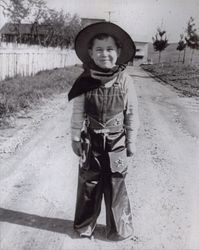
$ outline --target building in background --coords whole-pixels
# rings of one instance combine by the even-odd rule
[[[2,42],[11,43],[15,43],[34,44],[38,44],[43,45],[43,42],[48,34],[53,35],[53,27],[49,25],[38,24],[37,22],[33,23],[9,23],[9,22],[4,24],[4,25],[0,30],[0,34],[1,40]],[[83,28],[93,23],[105,21],[105,19],[104,19],[103,19],[81,18],[81,24],[82,28]]]
[[[107,21],[104,19],[90,18],[81,18],[81,24],[83,28],[91,24],[95,23]]]
[[[139,66],[138,65],[149,63],[148,58],[148,42],[145,42],[135,41],[136,51],[136,53],[133,63],[133,65]]]
[[[0,30],[1,40],[2,42],[11,43],[16,43],[35,44],[43,41],[50,27],[46,25],[38,25],[36,22],[32,24],[24,23],[18,24],[10,23],[6,23]]]

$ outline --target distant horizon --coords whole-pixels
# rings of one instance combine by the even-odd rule
[[[153,44],[152,40],[150,41],[146,41],[134,40],[134,42],[138,42],[151,44],[152,45]],[[172,42],[168,41],[169,45],[173,45],[172,44],[174,45],[178,43],[178,41],[174,42]],[[32,24],[27,22],[26,22],[22,22],[22,24]],[[8,22],[4,23],[5,24],[1,27],[0,28],[0,29],[4,27],[3,26],[7,23],[10,23]],[[107,21],[107,20],[106,19],[106,21]]]
[[[134,38],[134,42],[141,42],[145,43],[145,42],[152,45],[153,43],[152,38],[151,41],[141,41],[136,39],[136,41]],[[179,42],[177,41],[171,41],[171,42],[168,40],[169,45],[173,44],[177,44]],[[7,22],[3,24],[4,25],[0,27],[0,29],[7,23],[9,22]],[[23,23],[22,21],[22,24],[31,24],[26,22]],[[106,19],[106,21],[107,21],[107,20]]]

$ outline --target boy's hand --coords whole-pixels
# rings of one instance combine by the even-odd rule
[[[77,156],[81,156],[82,155],[82,151],[81,142],[79,141],[72,140],[72,147],[73,151]]]
[[[136,148],[134,143],[128,143],[127,146],[127,157],[130,157],[134,156],[135,152],[136,152]]]

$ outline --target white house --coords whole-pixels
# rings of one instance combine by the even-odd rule
[[[136,50],[136,54],[134,59],[133,64],[137,66],[148,62],[148,43],[146,42],[135,41]]]

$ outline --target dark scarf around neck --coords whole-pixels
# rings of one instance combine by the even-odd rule
[[[78,96],[82,94],[97,88],[103,85],[107,82],[113,79],[118,76],[121,72],[125,70],[126,66],[124,65],[116,65],[116,66],[109,70],[103,70],[98,67],[93,68],[89,69],[88,68],[84,70],[84,71],[77,79],[70,90],[68,94],[68,99],[69,101]]]

